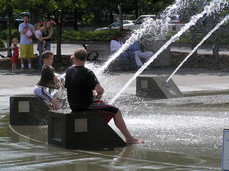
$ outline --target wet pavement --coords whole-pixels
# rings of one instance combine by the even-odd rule
[[[121,95],[114,104],[120,108],[130,132],[136,136],[145,140],[145,144],[128,146],[124,148],[116,148],[110,151],[96,151],[68,150],[52,146],[47,143],[47,126],[15,126],[9,125],[9,97],[18,94],[32,94],[34,86],[40,78],[40,72],[26,72],[12,73],[6,70],[0,70],[0,170],[39,170],[55,171],[64,170],[73,171],[78,170],[82,171],[109,170],[128,170],[132,171],[137,170],[183,170],[191,171],[220,170],[221,166],[221,152],[223,129],[228,128],[229,114],[228,110],[229,104],[228,100],[229,88],[229,73],[215,70],[187,69],[180,69],[172,78],[184,96],[183,98],[165,99],[157,99],[143,98],[135,96],[136,92],[136,81],[132,82],[128,88]],[[118,93],[129,79],[136,73],[132,71],[130,72],[113,72],[98,76],[100,81],[105,90],[104,98],[107,102]],[[96,49],[99,53],[101,58],[104,60],[109,56],[109,43],[92,44],[94,42],[89,42],[88,51]],[[151,69],[143,72],[142,75],[157,75],[168,76],[172,73],[174,69]],[[62,44],[62,54],[72,54],[75,48],[82,47],[82,43],[76,44]],[[181,48],[171,47],[172,51],[188,52],[189,48]],[[112,121],[108,124],[122,137]],[[210,53],[210,49],[200,49],[200,53],[206,54]],[[53,43],[51,51],[56,52],[56,45]],[[227,54],[227,50],[222,49],[221,52]],[[35,53],[37,53],[36,48],[34,44]]]
[[[167,99],[147,99],[135,96],[136,88],[136,84],[134,81],[115,103],[122,111],[127,125],[131,132],[136,136],[146,140],[145,144],[129,146],[108,151],[96,151],[68,150],[48,145],[47,140],[47,126],[15,126],[9,125],[9,97],[18,94],[32,94],[34,86],[40,77],[38,73],[34,72],[32,73],[28,72],[16,74],[4,70],[0,70],[0,170],[42,170],[53,171],[66,170],[71,171],[80,170],[84,171],[97,170],[189,170],[197,171],[214,170],[220,170],[221,166],[221,152],[223,129],[228,128],[229,114],[228,110],[229,104],[228,96],[229,90],[229,73],[211,70],[181,69],[172,78],[185,97],[181,98]],[[99,80],[105,88],[106,92],[103,98],[109,101],[118,92],[135,72],[115,72],[105,75],[99,76]],[[169,75],[174,71],[171,69],[153,69],[142,72],[142,74],[159,75]],[[108,124],[122,137],[112,122]]]

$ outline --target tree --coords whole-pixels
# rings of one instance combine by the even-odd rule
[[[61,61],[61,45],[62,39],[61,41],[62,32],[63,20],[65,16],[66,15],[73,12],[79,3],[84,2],[81,0],[52,0],[48,1],[44,0],[38,0],[32,1],[34,0],[27,0],[29,1],[28,4],[30,4],[30,11],[33,11],[36,15],[43,14],[44,17],[46,15],[48,19],[55,21],[57,28],[57,46],[56,59],[57,61]]]
[[[6,14],[7,20],[7,47],[8,51],[7,52],[7,56],[11,56],[11,50],[9,48],[11,45],[12,33],[13,17],[13,9],[15,6],[15,1],[13,0],[1,0],[0,3],[0,7],[2,10],[2,12]]]

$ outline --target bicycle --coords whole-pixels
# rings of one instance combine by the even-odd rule
[[[96,59],[100,56],[99,55],[98,51],[94,51],[96,50],[89,52],[88,52],[87,47],[89,45],[83,44],[82,45],[84,48],[88,53],[87,58],[87,61],[93,61],[98,60]]]

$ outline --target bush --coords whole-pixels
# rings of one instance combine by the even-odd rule
[[[114,36],[118,31],[119,30],[115,30],[109,31],[106,30],[102,31],[63,31],[62,34],[62,40],[65,41],[108,41],[112,40]]]
[[[223,32],[218,35],[219,36],[218,41],[219,39],[219,45],[229,45],[229,38],[228,40],[229,33]],[[190,33],[184,33],[180,38],[180,39],[175,42],[188,44],[192,43],[192,38]],[[206,33],[197,33],[195,34],[197,42],[199,43],[206,35]],[[208,44],[208,45],[213,43],[214,39],[213,41],[213,36],[211,35],[204,43],[204,44]]]
[[[3,30],[0,32],[0,36],[2,40],[7,40],[7,30]],[[20,37],[20,35],[17,29],[12,29],[12,38],[16,37],[17,38],[19,39]]]
[[[0,47],[3,48],[5,47],[5,43],[1,38],[0,40]]]

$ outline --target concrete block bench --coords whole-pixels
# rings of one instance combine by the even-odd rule
[[[102,119],[100,115],[95,112],[89,111],[84,111],[75,113],[71,113],[68,111],[49,111],[48,118],[48,143],[54,145],[62,147],[69,149],[76,149],[97,150],[101,150],[108,149],[116,147],[123,147],[127,145],[112,128],[106,123]]]
[[[13,125],[47,125],[48,117],[48,110],[50,110],[50,107],[43,101],[38,97],[33,95],[16,95],[10,97],[10,124]]]
[[[141,75],[137,77],[136,82],[136,95],[141,97],[152,98],[160,99],[161,98],[174,98],[183,97],[183,95],[179,89],[173,81],[173,80],[170,79],[167,84],[166,81],[167,77],[158,75],[155,76],[151,75]]]

